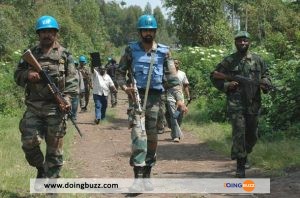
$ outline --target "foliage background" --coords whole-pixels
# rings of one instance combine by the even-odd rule
[[[0,142],[1,180],[0,193],[1,197],[24,197],[29,196],[25,178],[34,177],[34,171],[30,169],[20,151],[20,144],[18,130],[18,122],[24,109],[24,91],[16,85],[13,79],[14,70],[24,49],[28,48],[35,44],[37,39],[34,28],[36,19],[42,15],[54,15],[61,27],[59,41],[71,51],[76,59],[82,54],[88,57],[90,52],[99,51],[104,62],[107,56],[120,57],[126,44],[131,41],[138,39],[136,24],[138,18],[142,13],[154,14],[158,21],[159,27],[157,34],[157,41],[171,46],[173,55],[181,60],[181,69],[186,72],[190,82],[191,95],[195,97],[184,120],[184,126],[196,132],[205,141],[215,149],[224,152],[229,156],[231,139],[230,126],[227,122],[225,107],[225,96],[216,90],[210,82],[209,77],[210,73],[223,58],[234,51],[233,36],[238,29],[250,31],[252,43],[251,50],[263,57],[269,66],[273,82],[277,90],[269,95],[263,95],[263,106],[260,124],[260,139],[251,156],[251,161],[265,170],[271,170],[282,173],[294,167],[299,171],[300,105],[300,0],[216,0],[212,1],[202,0],[168,0],[162,1],[171,13],[166,20],[159,7],[152,9],[150,3],[144,8],[133,6],[120,5],[120,1],[88,0],[0,0]],[[73,177],[72,171],[66,167],[64,176]],[[73,138],[69,136],[65,146],[70,147]],[[236,23],[237,18],[240,22],[240,27]]]
[[[36,19],[42,15],[54,15],[60,25],[60,36],[59,41],[71,51],[76,59],[82,54],[88,57],[90,52],[99,51],[104,61],[109,56],[120,57],[125,45],[129,42],[138,39],[136,24],[138,17],[142,14],[154,14],[159,24],[157,35],[158,42],[170,45],[174,53],[182,62],[182,69],[186,72],[191,83],[192,95],[196,97],[198,117],[192,118],[201,122],[226,122],[225,103],[224,96],[212,87],[209,78],[210,73],[218,63],[228,54],[234,52],[233,36],[238,29],[247,30],[252,36],[252,50],[264,57],[269,65],[276,91],[270,95],[264,95],[264,107],[262,112],[261,135],[267,139],[286,138],[299,138],[300,93],[299,88],[300,30],[299,1],[291,0],[249,0],[245,1],[231,0],[217,0],[213,1],[199,0],[184,1],[178,0],[166,0],[161,2],[170,10],[167,20],[159,7],[152,9],[150,2],[143,8],[136,6],[127,6],[119,1],[86,0],[3,0],[0,3],[0,20],[2,27],[0,31],[0,92],[1,96],[0,105],[0,113],[6,116],[15,116],[23,107],[23,90],[16,86],[12,78],[15,67],[23,50],[35,44],[37,39],[34,28]]]

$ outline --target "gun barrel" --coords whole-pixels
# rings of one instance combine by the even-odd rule
[[[81,137],[83,137],[83,133],[82,135],[81,131],[78,126],[74,120],[72,116],[71,112],[72,111],[68,112],[68,115],[72,123],[76,129],[78,133],[80,136]]]

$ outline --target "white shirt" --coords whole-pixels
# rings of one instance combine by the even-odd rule
[[[94,72],[92,76],[93,81],[93,94],[100,95],[108,96],[108,95],[110,92],[110,87],[114,86],[114,84],[110,76],[107,74],[105,73],[102,77],[100,74],[97,70],[94,69]]]
[[[79,93],[84,93],[85,91],[85,89],[83,77],[80,71],[78,69],[77,72],[76,71],[79,81]]]
[[[183,87],[183,85],[189,84],[189,82],[185,73],[186,72],[184,72],[180,70],[178,70],[177,73],[177,75],[179,79],[181,87]]]
[[[177,75],[179,79],[181,88],[183,89],[183,85],[188,85],[189,83],[189,82],[185,73],[186,72],[184,72],[180,70],[178,70],[177,73]],[[176,100],[172,93],[172,90],[168,89],[167,92],[167,100],[172,102],[176,102]]]

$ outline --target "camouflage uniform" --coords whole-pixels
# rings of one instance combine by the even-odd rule
[[[131,133],[132,147],[132,153],[130,159],[130,165],[136,167],[144,167],[142,166],[151,167],[155,165],[156,159],[156,154],[158,139],[157,130],[158,132],[158,117],[161,101],[163,90],[156,90],[150,88],[146,106],[145,119],[145,131],[142,130],[140,126],[140,116],[136,115],[132,115],[133,125]],[[137,59],[140,57],[133,57],[132,49],[129,45],[125,50],[125,54],[121,58],[117,72],[117,81],[120,87],[126,86],[126,76],[127,72],[134,71],[133,59]],[[164,56],[164,62],[163,67],[158,69],[163,69],[165,78],[167,82],[167,86],[172,87],[174,92],[177,97],[176,100],[182,100],[182,93],[181,88],[179,84],[179,80],[177,76],[174,64],[170,64]],[[145,94],[145,90],[139,88],[139,94],[142,100],[141,104],[143,104]],[[149,64],[148,68],[144,68],[143,72],[148,71],[150,64],[150,55],[149,57]],[[160,44],[156,44],[154,48],[160,47]],[[141,43],[138,43],[141,49],[143,49]],[[154,67],[158,67],[158,65],[154,63]],[[154,52],[157,49],[153,49]],[[156,53],[155,56],[159,56]]]
[[[82,110],[87,110],[87,108],[89,101],[91,85],[91,73],[88,66],[86,65],[82,66],[79,66],[79,70],[81,73],[83,78],[84,84],[84,88],[85,86],[84,92],[81,92],[80,95],[80,106]]]
[[[211,79],[215,87],[226,94],[227,98],[227,108],[232,127],[232,140],[231,157],[233,160],[247,157],[247,154],[252,152],[252,149],[256,143],[258,136],[258,117],[260,113],[261,103],[261,91],[258,83],[254,88],[256,92],[251,96],[249,93],[250,89],[246,88],[240,83],[236,90],[228,90],[229,81],[217,80],[211,77]],[[225,58],[222,62],[218,64],[216,70],[230,76],[241,75],[257,82],[262,82],[270,85],[268,70],[267,66],[263,60],[258,55],[248,52],[245,56],[241,56],[237,51]]]
[[[107,67],[107,73],[111,78],[112,79],[116,89],[118,90],[118,85],[116,80],[116,76],[115,75],[116,69],[118,66],[118,64],[117,66],[115,62],[113,59],[113,63],[109,63],[106,67]],[[112,92],[111,90],[110,94],[111,100],[111,106],[114,107],[117,105],[117,92]]]
[[[53,97],[45,83],[41,81],[34,83],[29,82],[27,77],[29,70],[34,70],[32,67],[22,60],[21,60],[15,72],[14,77],[17,84],[25,88],[25,103],[27,108],[20,122],[19,127],[21,134],[22,148],[25,153],[25,157],[30,165],[36,167],[42,167],[45,165],[48,177],[58,177],[61,168],[63,164],[63,138],[66,133],[66,128],[65,115],[61,113]],[[69,101],[69,95],[76,93],[78,85],[78,80],[76,77],[76,71],[73,63],[73,59],[69,52],[58,43],[56,42],[48,55],[43,53],[40,46],[37,46],[31,49],[32,53],[41,65],[44,70],[48,73],[67,101]],[[44,137],[47,145],[45,158],[41,151],[40,144]]]
[[[165,91],[161,96],[161,100],[160,105],[158,119],[158,132],[159,134],[164,133],[164,127],[167,126],[167,121],[165,116],[166,112],[166,99],[167,101],[166,96],[167,98]]]

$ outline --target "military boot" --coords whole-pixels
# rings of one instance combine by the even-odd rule
[[[34,189],[38,192],[42,191],[44,188],[43,184],[42,183],[39,179],[43,179],[46,178],[46,172],[43,166],[39,167],[35,167],[37,168],[37,174],[36,179],[34,185]]]
[[[153,167],[149,166],[145,166],[144,169],[143,175],[144,181],[143,179],[144,183],[144,187],[146,191],[150,191],[154,190],[153,184],[152,183],[150,179],[151,175],[151,168]]]
[[[249,161],[248,157],[246,157],[245,165],[245,169],[250,169],[251,167],[251,163]]]
[[[53,178],[51,179],[60,178],[60,175],[59,175],[61,168],[60,166],[56,166],[48,168],[47,175],[48,178]]]
[[[143,171],[143,167],[134,166],[133,170],[134,172],[134,182],[130,188],[129,189],[130,192],[136,193],[140,193],[144,190],[143,181],[142,183]]]
[[[46,178],[46,174],[45,170],[43,166],[39,167],[35,167],[37,168],[37,174],[36,178]]]
[[[245,178],[245,166],[246,158],[238,158],[237,160],[237,164],[236,177],[239,178]]]

